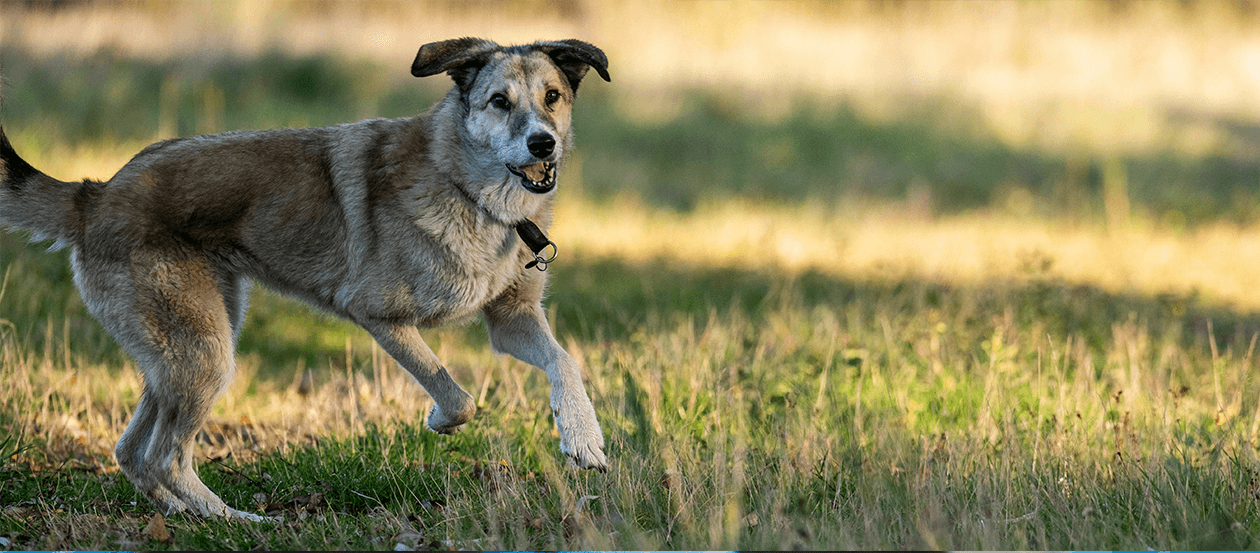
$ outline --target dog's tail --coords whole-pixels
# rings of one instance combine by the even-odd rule
[[[0,224],[15,230],[31,231],[31,241],[57,240],[49,250],[59,249],[67,245],[71,237],[70,217],[76,211],[75,196],[83,193],[85,183],[60,181],[34,168],[16,153],[0,125]]]

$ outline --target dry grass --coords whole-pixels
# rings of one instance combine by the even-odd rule
[[[258,454],[312,445],[318,437],[361,435],[367,423],[389,426],[395,421],[419,422],[432,403],[415,381],[374,346],[367,359],[357,359],[346,344],[350,370],[320,374],[299,370],[291,386],[256,379],[257,357],[246,355],[240,359],[233,384],[220,401],[199,440],[203,460],[218,461],[230,458],[240,461],[256,461]],[[119,471],[112,458],[113,448],[144,388],[138,374],[129,362],[120,367],[92,361],[70,352],[73,344],[61,340],[61,351],[37,353],[21,347],[10,322],[0,320],[8,326],[0,337],[0,374],[10,384],[0,398],[0,404],[12,419],[5,429],[6,435],[41,446],[24,454],[25,464],[44,470],[67,468],[110,475]]]

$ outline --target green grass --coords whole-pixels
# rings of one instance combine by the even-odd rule
[[[232,443],[239,453],[199,465],[205,482],[234,507],[284,516],[280,525],[254,525],[173,515],[168,542],[151,541],[144,531],[153,507],[116,471],[100,436],[75,437],[54,424],[62,414],[117,434],[136,400],[126,357],[85,311],[70,283],[66,253],[47,254],[9,234],[0,237],[0,378],[9,385],[0,395],[0,535],[26,549],[392,549],[396,547],[507,549],[1252,549],[1260,533],[1256,454],[1260,393],[1253,377],[1260,315],[1205,303],[1196,296],[1120,294],[1033,275],[966,286],[905,276],[859,279],[756,267],[705,268],[672,258],[639,264],[569,252],[553,269],[547,305],[559,339],[579,361],[609,443],[607,474],[572,470],[560,455],[541,371],[491,356],[480,325],[424,332],[458,380],[485,403],[464,432],[447,438],[421,429],[422,413],[384,395],[389,416],[309,400],[297,408],[352,423],[342,432],[260,439],[275,421],[237,422],[309,367],[323,393],[355,406],[364,394],[337,392],[347,378],[377,378],[366,334],[269,292],[257,291],[239,350],[256,383],[231,393],[236,409],[221,408],[204,441]],[[899,201],[915,181],[934,188],[941,212],[991,205],[1013,176],[1055,208],[1066,160],[1004,148],[996,140],[946,127],[932,113],[882,126],[863,121],[848,110],[807,106],[776,124],[743,119],[720,95],[696,95],[680,120],[652,125],[630,123],[597,84],[585,89],[577,110],[584,198],[596,202],[633,191],[651,205],[694,210],[702,198],[729,196],[787,203],[839,199],[853,186],[871,197]],[[328,58],[207,59],[151,63],[112,57],[39,59],[11,49],[4,53],[6,131],[36,153],[62,143],[90,146],[144,140],[162,123],[161,83],[177,81],[176,132],[342,122],[369,115],[398,116],[417,111],[434,99],[433,89],[397,87],[376,68]],[[1137,206],[1202,213],[1203,220],[1244,218],[1254,194],[1226,206],[1215,193],[1254,188],[1254,164],[1230,168],[1213,159],[1179,160],[1180,174],[1154,157],[1129,160],[1128,184]],[[1213,196],[1156,194],[1170,178],[1187,190],[1210,180]],[[1082,203],[1095,206],[1101,175],[1081,179]]]
[[[202,462],[201,476],[233,506],[283,512],[288,520],[274,528],[173,517],[171,542],[140,544],[144,548],[393,548],[395,535],[414,530],[422,547],[685,549],[846,548],[1019,549],[1252,548],[1259,533],[1254,437],[1260,391],[1252,384],[1250,349],[1260,319],[1198,305],[1192,298],[1137,298],[1044,282],[957,288],[913,280],[852,282],[811,275],[792,278],[757,272],[689,270],[574,258],[556,271],[551,301],[559,334],[586,366],[613,464],[608,475],[568,470],[557,452],[541,372],[517,364],[491,379],[484,408],[464,433],[448,438],[419,429],[420,416],[369,423],[365,433],[335,436],[263,455],[253,462]],[[100,548],[135,540],[151,508],[120,475],[58,470],[52,456],[34,473],[21,461],[29,452],[7,461],[0,503],[19,509],[0,518],[0,533],[29,548]],[[455,358],[482,355],[483,332],[471,326],[454,339]],[[71,528],[80,514],[102,517],[110,533],[75,537]],[[257,309],[303,309],[265,294]],[[303,508],[315,492],[324,495],[321,508]],[[582,517],[572,517],[575,503],[589,494]],[[494,365],[456,371],[481,375]],[[59,343],[48,362],[59,363]],[[522,380],[520,399],[511,375]]]

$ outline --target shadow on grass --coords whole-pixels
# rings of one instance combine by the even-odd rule
[[[552,273],[547,303],[556,310],[558,333],[587,341],[625,340],[666,316],[693,320],[701,329],[709,317],[726,317],[732,308],[757,322],[780,310],[830,309],[842,312],[857,309],[851,320],[874,324],[881,317],[893,317],[952,320],[957,328],[976,327],[981,332],[994,330],[988,320],[1011,316],[1016,327],[1040,324],[1058,341],[1072,334],[1099,348],[1113,340],[1114,325],[1136,321],[1149,327],[1159,337],[1171,337],[1183,345],[1207,346],[1209,322],[1219,350],[1247,347],[1260,330],[1260,314],[1203,303],[1196,294],[1152,296],[1109,292],[1098,288],[1034,276],[973,286],[962,286],[909,276],[854,280],[810,271],[796,276],[736,268],[694,268],[664,260],[648,264],[630,264],[610,259],[598,259],[556,268]]]

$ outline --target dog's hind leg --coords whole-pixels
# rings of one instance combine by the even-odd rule
[[[365,324],[364,327],[390,356],[412,374],[436,403],[425,421],[431,430],[441,433],[453,433],[476,414],[475,400],[454,381],[442,366],[440,361],[423,340],[415,325],[381,324]]]
[[[130,421],[117,444],[115,455],[118,463],[123,472],[136,488],[152,500],[167,513],[186,511],[187,505],[170,491],[155,474],[151,474],[143,461],[151,441],[156,416],[159,410],[154,407],[153,395],[146,392],[138,403]]]
[[[592,404],[586,392],[578,364],[557,342],[549,329],[540,302],[509,293],[487,306],[484,311],[491,342],[496,350],[538,367],[545,372],[551,385],[550,403],[561,440],[560,447],[562,452],[572,458],[579,467],[607,470],[607,461],[603,449],[605,441]]]
[[[194,256],[173,257],[165,253],[132,252],[129,266],[76,264],[76,282],[90,310],[131,354],[143,373],[145,388],[140,402],[115,450],[120,467],[132,482],[167,514],[188,510],[202,516],[222,516],[259,520],[263,517],[231,509],[203,484],[196,474],[193,461],[194,438],[234,372],[233,331],[224,285],[232,280],[218,277],[205,259]]]

